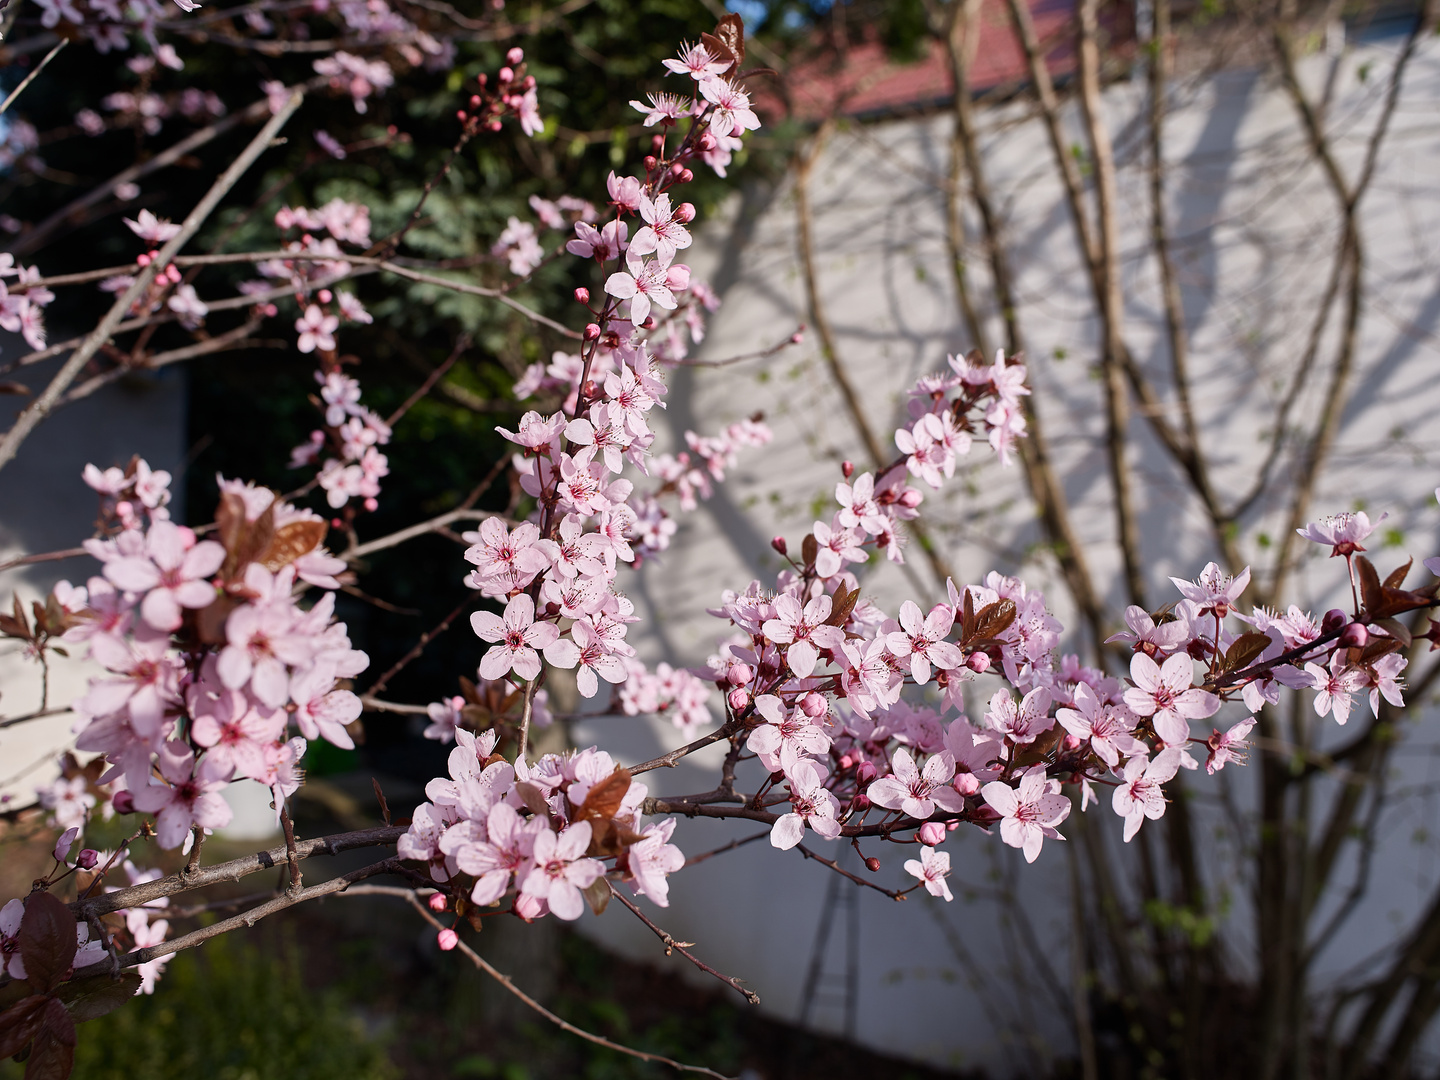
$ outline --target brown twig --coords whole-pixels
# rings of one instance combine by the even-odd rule
[[[473,601],[468,596],[431,630],[424,633],[412,648],[404,655],[373,684],[366,691],[366,696],[375,697],[382,692],[390,680],[412,661],[420,656],[424,649],[433,639],[446,631],[451,624]]]
[[[386,425],[392,428],[415,404],[419,402],[454,365],[469,346],[471,339],[469,333],[462,333],[448,358],[428,376],[419,388],[385,420]]]
[[[796,850],[807,859],[815,861],[827,867],[858,885],[873,889],[896,901],[904,900],[906,894],[918,885],[902,891],[892,890],[865,879],[843,868],[836,861],[825,858],[810,850],[802,844],[796,846]]]
[[[704,1067],[688,1065],[660,1055],[630,1048],[584,1030],[564,1020],[518,988],[510,978],[497,970],[461,938],[455,947],[478,968],[493,978],[527,1006],[563,1030],[595,1044],[642,1060],[662,1063],[680,1071],[693,1072],[712,1077],[716,1080],[732,1080],[724,1075]],[[414,890],[404,890],[404,897],[424,920],[437,930],[447,929],[421,901]],[[401,891],[394,890],[389,895],[401,895]],[[381,891],[372,887],[371,892]]]
[[[750,1004],[757,1006],[760,1002],[759,995],[743,985],[739,979],[723,974],[694,956],[689,950],[693,943],[676,941],[673,937],[648,918],[638,906],[618,889],[613,882],[605,879],[611,894],[633,913],[639,919],[663,942],[667,956],[676,951],[699,969],[726,984],[746,998]]]

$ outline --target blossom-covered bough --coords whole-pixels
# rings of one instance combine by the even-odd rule
[[[630,569],[664,554],[676,533],[672,506],[689,511],[768,430],[758,416],[710,437],[687,432],[685,452],[652,455],[651,410],[665,405],[665,374],[701,336],[714,297],[680,262],[697,210],[679,196],[701,164],[721,172],[759,121],[749,104],[740,21],[732,16],[665,66],[686,88],[634,103],[657,133],[636,175],[612,173],[604,197],[532,201],[543,227],[568,230],[567,255],[595,262],[596,290],[576,289],[583,327],[558,326],[577,346],[523,372],[514,393],[560,398],[559,409],[527,411],[505,436],[522,500],[513,516],[472,509],[493,472],[462,508],[381,539],[361,543],[353,526],[394,481],[383,449],[411,403],[382,419],[341,364],[337,338],[372,318],[341,281],[364,269],[464,288],[393,258],[405,230],[373,244],[367,209],[341,200],[279,212],[276,250],[245,255],[260,276],[243,291],[256,327],[293,299],[297,351],[317,357],[319,425],[291,460],[306,476],[290,494],[223,477],[216,520],[192,529],[169,519],[169,477],[141,460],[84,473],[100,500],[97,533],[82,546],[101,566],[81,587],[62,582],[45,601],[0,617],[0,629],[44,665],[50,650],[81,648],[105,671],[74,704],[78,751],[95,757],[42,792],[61,835],[51,872],[0,910],[0,1049],[64,1076],[80,1022],[151,989],[169,955],[314,897],[366,891],[402,895],[436,928],[440,949],[460,951],[505,982],[464,940],[487,917],[575,919],[618,898],[666,943],[753,1001],[757,995],[668,936],[631,897],[667,907],[669,878],[687,863],[673,839],[677,815],[765,823],[771,842],[898,900],[918,889],[951,901],[949,833],[968,824],[1035,861],[1072,811],[1108,801],[1127,840],[1166,811],[1165,785],[1182,769],[1217,771],[1242,759],[1254,716],[1286,687],[1314,690],[1314,710],[1344,724],[1354,708],[1400,705],[1411,626],[1400,617],[1434,606],[1440,582],[1407,589],[1409,563],[1382,576],[1362,552],[1372,525],[1363,513],[1321,520],[1300,533],[1345,558],[1354,605],[1322,615],[1240,609],[1248,578],[1209,565],[1158,612],[1132,606],[1111,645],[1129,660],[1113,674],[1058,652],[1063,628],[1038,590],[998,573],[887,609],[863,593],[871,560],[904,561],[910,526],[978,440],[1005,462],[1026,434],[1022,357],[964,355],[913,385],[892,460],[865,472],[843,463],[830,512],[801,537],[773,539],[785,569],[717,597],[717,647],[702,670],[647,669],[625,639],[638,617],[623,588]],[[456,571],[474,592],[468,610],[479,670],[460,696],[410,706],[380,697],[399,664],[358,696],[351,682],[370,666],[334,614],[335,594],[364,555],[461,521],[476,525]],[[427,714],[426,735],[450,745],[447,775],[434,778],[406,821],[376,828],[318,838],[298,837],[288,810],[312,740],[352,747],[349,728],[365,708]],[[144,211],[126,225],[148,245],[131,270],[90,276],[119,297],[106,323],[73,347],[69,379],[45,392],[0,444],[1,465],[123,321],[170,317],[199,326],[212,309],[181,272],[206,263],[177,253],[200,222],[175,225]],[[571,671],[580,694],[614,713],[668,715],[689,741],[655,760],[625,765],[600,747],[533,755],[531,731],[551,718],[547,679]],[[231,819],[221,791],[239,778],[268,786],[285,844],[237,861],[204,863],[204,837]],[[534,85],[518,47],[460,111],[460,147],[514,119],[528,136],[541,128]],[[172,925],[168,898],[280,865],[288,884],[251,910],[185,932]],[[54,297],[36,269],[4,263],[3,323],[44,352],[40,310]],[[716,743],[727,749],[713,790],[686,796],[653,797],[642,777]],[[340,51],[315,63],[318,81],[364,104],[394,81],[387,65]],[[549,257],[532,224],[512,218],[490,253],[522,278]],[[394,853],[340,877],[305,885],[305,859],[370,846]],[[71,850],[95,813],[135,822],[115,851]],[[891,890],[839,866],[835,844],[851,846],[871,873],[893,858],[915,882]],[[184,850],[186,866],[168,878],[142,867],[147,845]],[[263,147],[298,103],[300,88],[275,87]],[[102,18],[90,32],[98,45],[116,32]],[[529,312],[501,290],[467,287]]]

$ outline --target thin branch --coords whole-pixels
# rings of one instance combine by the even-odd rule
[[[709,859],[771,835],[771,830],[767,829],[744,838],[734,840],[720,847],[704,853],[686,858],[685,863],[686,868],[692,867]]]
[[[703,748],[728,738],[742,728],[738,721],[729,721],[711,733],[658,757],[632,767],[628,770],[633,776],[659,768],[674,768],[681,759]]]
[[[189,892],[222,882],[237,882],[245,876],[286,865],[288,853],[285,844],[247,856],[199,868],[193,873],[186,875],[178,874],[111,892],[88,897],[71,905],[79,916],[102,915],[125,908],[142,906],[153,900]],[[295,856],[299,860],[318,855],[333,855],[360,848],[392,845],[408,830],[403,826],[385,826],[336,834],[325,837],[295,841]]]
[[[366,691],[367,696],[374,697],[383,692],[389,681],[413,660],[419,657],[425,648],[432,640],[445,632],[462,611],[472,603],[472,598],[467,597],[430,631],[425,632],[411,649],[404,655],[374,683]]]
[[[684,1064],[664,1056],[624,1046],[575,1026],[549,1010],[518,988],[510,978],[497,970],[461,938],[455,947],[478,968],[484,971],[530,1008],[563,1030],[597,1045],[643,1060],[661,1063],[681,1071],[692,1072],[712,1077],[716,1080],[733,1080],[705,1067]],[[437,930],[447,929],[422,902],[414,891],[410,890],[405,898],[423,919]]]
[[[19,566],[45,562],[58,561],[89,554],[82,546],[58,551],[22,556],[11,559],[0,563],[0,572]]]
[[[831,860],[817,854],[801,844],[796,846],[796,850],[807,859],[815,861],[848,879],[857,885],[873,889],[896,901],[903,901],[907,893],[917,886],[902,891],[892,890],[869,881],[841,867],[837,861]]]
[[[463,507],[445,513],[374,540],[353,546],[340,554],[341,558],[353,562],[375,552],[393,547],[412,539],[439,531],[456,521],[481,521],[494,517],[509,521],[502,513],[479,511]]]
[[[5,99],[0,105],[0,115],[4,114],[18,97],[35,79],[48,64],[68,43],[68,39],[62,37],[51,49],[40,62]]]
[[[138,274],[132,284],[115,302],[99,324],[67,360],[38,399],[22,412],[0,442],[0,468],[13,459],[27,436],[52,410],[64,392],[92,357],[111,336],[133,304],[148,288],[158,269],[166,264],[198,230],[228,191],[268,147],[275,135],[303,101],[303,92],[297,89],[244,150],[221,175],[187,217],[176,235],[165,244],[155,259]]]
[[[87,397],[106,386],[133,372],[154,370],[172,364],[233,349],[252,347],[259,343],[249,337],[260,325],[261,319],[252,319],[239,326],[218,336],[206,338],[194,344],[145,357],[136,364],[123,364],[93,377],[73,388],[56,403],[57,408]]]
[[[391,428],[417,403],[421,400],[454,365],[469,346],[471,340],[469,333],[462,333],[448,358],[428,376],[419,388],[386,419],[385,424]]]
[[[650,929],[664,943],[666,956],[676,951],[702,971],[716,978],[741,994],[752,1005],[757,1005],[761,1002],[758,994],[742,985],[741,980],[724,974],[700,960],[688,951],[694,943],[679,942],[648,918],[635,903],[623,894],[610,879],[605,879],[613,897],[617,899]]]

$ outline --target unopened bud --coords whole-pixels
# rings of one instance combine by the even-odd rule
[[[363,504],[365,511],[374,513],[378,508],[378,500],[373,497],[366,497]]]
[[[456,117],[461,123],[465,123],[468,119],[468,115],[466,111],[462,109],[463,110],[457,110]]]
[[[643,322],[639,324],[640,329],[647,330],[653,329],[657,325],[653,316],[647,316]]]
[[[333,293],[328,289],[323,289],[318,292],[317,296],[321,303],[329,304],[333,299]]]
[[[600,327],[594,323],[590,323],[585,327],[583,332],[584,340],[592,341],[598,338],[600,334]]]
[[[118,814],[129,814],[134,812],[135,808],[132,794],[127,790],[122,790],[113,795],[112,804],[114,811]]]
[[[1076,736],[1067,734],[1064,740],[1065,749],[1072,752],[1079,749],[1081,745],[1081,740]]]
[[[864,792],[856,794],[851,801],[852,808],[857,812],[863,812],[869,809],[871,805],[871,801],[868,796]]]
[[[574,297],[576,301],[582,304],[588,304],[590,300],[590,293],[588,289],[584,287],[577,287],[574,292]]]
[[[861,762],[856,769],[856,775],[857,781],[861,784],[867,784],[874,780],[877,775],[878,771],[873,762],[867,760]]]
[[[867,869],[873,873],[879,871],[881,865],[880,860],[876,857],[872,856],[865,859],[865,865]]]
[[[473,108],[478,108],[482,103],[482,98],[478,95],[472,95],[469,100],[469,105]]]
[[[1368,643],[1369,633],[1364,625],[1357,623],[1351,623],[1346,627],[1339,640],[1339,644],[1343,647],[1352,648],[1363,648]]]
[[[772,548],[783,556],[787,554],[788,546],[784,537],[778,535],[772,538],[771,543]]]
[[[527,76],[522,85],[526,91],[533,89],[538,85],[534,76]]]
[[[901,495],[898,501],[903,506],[912,509],[916,508],[923,500],[923,495],[918,489],[910,488],[906,488]]]
[[[686,168],[676,176],[677,182],[682,184],[691,182],[694,178],[694,174],[690,169]]]
[[[502,122],[498,118],[491,120],[485,125],[487,129],[493,132],[499,132],[503,126]]]
[[[511,48],[506,55],[507,62],[512,65],[517,65],[523,61],[524,57],[524,50],[520,47],[516,46]]]
[[[514,72],[510,67],[506,66],[501,68],[497,74],[498,79],[502,83],[508,83],[512,81],[514,77]]]
[[[653,155],[648,155],[642,160],[647,172],[653,171],[657,164],[657,158]]]
[[[136,261],[139,266],[144,267],[148,266],[152,260],[152,256],[147,253],[143,253],[136,257]]]
[[[99,853],[94,849],[85,848],[81,850],[78,856],[76,864],[79,869],[86,870],[92,869],[99,862]]]
[[[749,684],[753,678],[754,673],[752,668],[748,665],[743,663],[736,663],[729,669],[728,679],[731,684],[738,686],[744,686]]]
[[[977,673],[983,673],[987,671],[991,665],[989,656],[983,652],[973,652],[966,659],[966,664],[969,669]]]
[[[694,220],[696,213],[696,209],[692,203],[686,202],[681,204],[674,212],[674,218],[682,223],[687,224]]]
[[[828,712],[828,704],[825,698],[820,694],[811,692],[801,699],[800,704],[801,712],[813,719],[823,716]]]
[[[431,895],[427,902],[431,911],[439,913],[447,909],[447,900],[445,894],[437,892]]]
[[[683,164],[676,162],[670,166],[669,170],[672,176],[679,177],[681,173],[683,173],[685,168]]]
[[[917,837],[925,844],[933,847],[938,845],[946,839],[946,829],[941,822],[928,821],[917,830]]]
[[[450,951],[456,948],[459,942],[458,934],[452,929],[446,928],[438,932],[437,939],[437,944],[442,951]]]
[[[663,149],[665,142],[665,135],[657,133],[652,138],[652,150],[657,153]]]
[[[749,706],[750,696],[747,690],[742,687],[736,687],[727,694],[727,702],[733,712],[738,713],[742,712]]]
[[[1322,619],[1322,633],[1330,633],[1338,631],[1348,623],[1349,618],[1345,612],[1338,608],[1329,610]]]
[[[802,343],[804,339],[803,332],[797,331],[792,334],[789,340],[791,344],[798,345]]]
[[[703,133],[698,141],[698,144],[702,152],[708,152],[714,150],[718,145],[716,137],[708,130]]]
[[[853,476],[855,469],[853,462],[847,460],[842,462],[841,467],[844,478],[848,480]]]
[[[486,86],[487,80],[487,75],[484,73],[480,73],[477,78],[478,84],[482,87]]]

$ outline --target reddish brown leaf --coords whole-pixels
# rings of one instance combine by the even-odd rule
[[[1407,562],[1390,573],[1385,579],[1383,584],[1386,589],[1400,589],[1414,561],[1412,556]]]
[[[860,594],[858,587],[853,590],[848,590],[845,584],[840,582],[832,599],[832,608],[830,616],[826,620],[826,625],[841,627],[849,617],[857,602]]]
[[[1006,598],[987,605],[975,614],[973,628],[966,634],[962,644],[971,645],[996,638],[1012,625],[1018,615],[1017,608],[1013,600]]]
[[[391,817],[387,801],[380,784],[376,778],[372,776],[372,784],[375,795],[380,806],[383,821],[388,826],[391,822]]]
[[[1247,632],[1236,639],[1224,656],[1221,666],[1221,670],[1231,671],[1240,670],[1248,665],[1261,655],[1270,644],[1271,640],[1268,635],[1256,632]]]
[[[1371,562],[1363,556],[1355,556],[1354,563],[1361,587],[1361,595],[1365,609],[1373,614],[1383,605],[1382,587],[1376,570]]]
[[[72,966],[77,947],[76,921],[68,906],[47,891],[36,891],[27,898],[18,934],[18,943],[28,979],[38,992],[46,993],[58,986]]]
[[[0,1014],[0,1057],[10,1057],[20,1052],[31,1042],[41,1025],[46,998],[40,995],[30,995]]]
[[[1394,640],[1404,647],[1411,645],[1412,637],[1408,627],[1400,620],[1395,618],[1383,618],[1376,621],[1374,625],[1384,628]]]
[[[0,382],[0,394],[30,396],[32,393],[28,387],[18,382],[12,381]]]
[[[273,537],[259,560],[266,569],[275,572],[318,547],[323,540],[327,530],[326,522],[318,520],[303,520],[290,523],[274,530]]]
[[[31,1054],[26,1064],[25,1080],[67,1080],[73,1067],[74,1048],[76,1044],[75,1022],[59,1000],[51,997],[46,1004],[40,1029],[36,1034]]]
[[[534,814],[547,820],[550,816],[550,809],[540,788],[533,783],[526,781],[515,784],[515,790],[520,796],[525,806]]]
[[[631,783],[631,774],[625,768],[617,766],[610,776],[593,786],[575,816],[575,820],[610,821],[618,811]]]
[[[120,1007],[132,999],[142,983],[141,977],[133,971],[127,971],[114,978],[108,973],[75,980],[65,984],[57,995],[77,1023],[97,1019]]]
[[[594,881],[582,891],[584,897],[594,914],[598,915],[603,914],[611,898],[611,891],[607,879],[602,876]]]
[[[818,542],[813,533],[806,535],[802,542],[802,565],[807,566],[813,566],[818,554]]]

